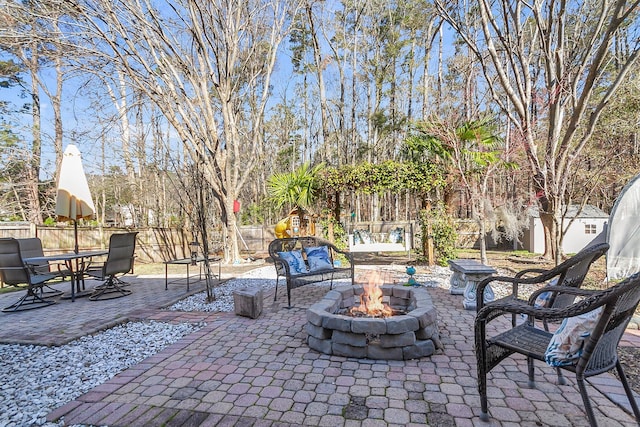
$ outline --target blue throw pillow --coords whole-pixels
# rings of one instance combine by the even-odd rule
[[[285,260],[288,264],[290,268],[290,274],[293,275],[298,274],[307,273],[308,271],[300,250],[295,250],[287,252],[278,252],[278,255]]]
[[[332,269],[333,267],[327,246],[320,246],[316,247],[307,247],[304,249],[307,256],[307,261],[309,265],[309,269],[311,272],[321,270]]]

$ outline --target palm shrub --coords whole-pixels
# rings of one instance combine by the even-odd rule
[[[267,184],[268,188],[270,202],[277,208],[281,208],[287,205],[294,208],[298,208],[300,219],[300,223],[304,224],[304,213],[311,207],[318,197],[319,189],[318,172],[324,167],[323,163],[311,168],[308,162],[292,172],[276,173],[268,178]]]

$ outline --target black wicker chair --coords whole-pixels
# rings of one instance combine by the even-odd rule
[[[476,292],[477,312],[481,310],[485,304],[483,296],[487,286],[494,282],[512,283],[512,293],[501,300],[525,299],[520,293],[520,285],[538,288],[555,279],[555,285],[580,288],[592,264],[607,252],[609,246],[606,242],[590,246],[553,268],[548,270],[536,268],[525,269],[517,273],[514,277],[496,276],[490,277],[480,282],[477,287]],[[571,304],[576,296],[567,294],[561,295],[552,294],[545,307],[561,308]],[[516,316],[512,315],[512,325],[516,325]],[[545,321],[545,329],[549,329]],[[531,277],[531,273],[536,275]],[[496,312],[496,316],[500,314]]]
[[[487,374],[503,360],[516,352],[527,356],[529,387],[534,387],[534,360],[544,361],[547,348],[553,334],[535,325],[536,318],[546,321],[557,321],[587,313],[601,306],[602,311],[590,336],[586,339],[580,356],[569,365],[558,367],[558,369],[574,372],[589,421],[591,426],[597,426],[595,416],[585,386],[585,378],[603,373],[615,367],[620,377],[624,389],[629,400],[637,421],[640,421],[640,412],[617,355],[617,346],[640,300],[640,274],[635,274],[624,281],[605,290],[589,290],[563,286],[547,286],[533,293],[528,301],[509,299],[488,303],[478,312],[475,322],[475,342],[477,362],[478,384],[481,406],[481,420],[488,421]],[[487,324],[504,313],[527,316],[527,320],[522,324],[492,336],[487,336]],[[554,292],[557,296],[568,295],[579,300],[564,308],[546,308],[534,306],[534,301],[541,293],[547,291]]]

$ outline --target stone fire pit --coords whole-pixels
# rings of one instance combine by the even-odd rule
[[[309,347],[326,354],[358,358],[393,360],[408,360],[432,355],[436,348],[441,348],[438,329],[436,312],[429,294],[422,288],[386,285],[380,286],[385,300],[394,310],[401,310],[406,313],[385,318],[353,317],[340,313],[346,311],[359,302],[359,296],[364,292],[361,285],[336,288],[328,292],[324,298],[307,310],[307,329]]]

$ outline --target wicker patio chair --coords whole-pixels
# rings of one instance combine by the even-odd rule
[[[574,358],[557,369],[574,372],[577,383],[591,427],[597,425],[585,384],[586,378],[603,373],[615,367],[617,371],[637,421],[640,421],[640,413],[617,353],[617,346],[640,300],[640,272],[618,284],[605,290],[589,290],[563,286],[548,286],[534,292],[527,302],[513,299],[502,300],[488,303],[478,312],[475,322],[475,342],[477,362],[478,386],[481,405],[481,420],[488,420],[487,374],[503,360],[516,352],[527,357],[528,375],[528,384],[530,388],[535,387],[534,360],[546,361],[548,356],[547,349],[554,335],[535,325],[536,319],[551,321],[559,321],[581,315],[602,307],[599,317],[593,323],[593,328],[580,349],[574,353]],[[564,308],[534,307],[534,301],[541,293],[546,291],[578,297],[577,301]],[[508,313],[527,316],[527,320],[522,324],[491,336],[486,332],[496,330],[492,327],[487,328],[488,323],[497,317],[496,313]]]
[[[606,242],[590,246],[553,268],[548,270],[537,268],[526,269],[519,272],[513,277],[497,276],[488,277],[479,283],[476,290],[476,300],[478,313],[485,304],[483,296],[486,287],[495,282],[510,283],[512,287],[512,293],[501,300],[524,299],[520,293],[520,285],[532,285],[541,287],[553,281],[555,285],[580,288],[592,264],[607,252],[609,246]],[[545,304],[546,307],[560,308],[571,304],[576,296],[567,294],[559,295],[551,293]],[[516,325],[516,316],[512,314],[512,326]],[[549,330],[545,320],[545,329]],[[496,316],[501,313],[493,312]]]

